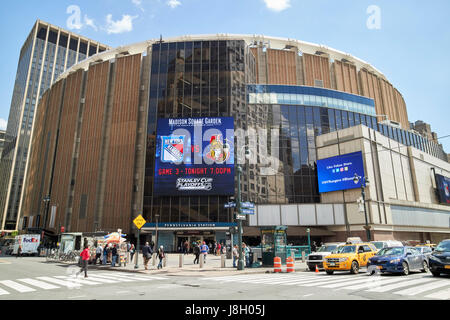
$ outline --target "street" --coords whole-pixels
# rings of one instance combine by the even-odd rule
[[[324,272],[316,273],[302,269],[292,273],[241,273],[231,268],[227,271],[175,273],[166,271],[149,273],[135,272],[122,272],[118,270],[89,268],[87,280],[82,274],[76,275],[79,270],[77,266],[46,262],[45,258],[29,257],[19,258],[3,256],[0,260],[0,300],[193,300],[211,301],[218,300],[392,300],[450,300],[450,276],[433,277],[430,273],[413,273],[408,276],[390,275],[390,274],[369,276],[364,269],[357,275],[351,275],[347,273],[338,273],[327,276]]]

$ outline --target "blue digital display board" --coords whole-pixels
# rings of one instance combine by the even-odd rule
[[[158,119],[157,130],[155,164],[154,195],[159,196],[223,195],[234,195],[234,119],[230,117],[205,117],[203,118],[192,118]]]
[[[435,174],[436,185],[439,197],[439,202],[443,204],[450,204],[450,192],[449,188],[450,184],[450,178],[437,174]]]
[[[359,188],[361,187],[362,179],[364,176],[364,169],[362,156],[362,152],[357,152],[319,160],[317,162],[318,181],[319,189],[319,193]],[[355,183],[354,179],[356,173],[361,178]]]

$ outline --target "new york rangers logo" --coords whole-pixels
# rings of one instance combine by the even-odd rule
[[[185,136],[162,136],[161,159],[162,162],[170,163],[177,162],[182,162],[184,153],[183,152]]]

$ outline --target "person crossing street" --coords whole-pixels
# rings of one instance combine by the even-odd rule
[[[204,263],[206,263],[206,257],[209,251],[209,248],[205,241],[204,240],[200,248],[200,250],[201,254],[203,255]]]
[[[79,272],[78,271],[77,276],[84,270],[85,278],[87,278],[88,277],[87,272],[88,264],[90,256],[89,247],[88,243],[84,245],[84,250],[82,251],[80,255],[81,263],[81,268]]]

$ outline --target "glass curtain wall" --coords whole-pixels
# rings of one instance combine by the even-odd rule
[[[249,51],[244,41],[218,41],[163,42],[152,44],[152,51],[147,148],[145,188],[144,193],[144,217],[149,221],[155,221],[155,213],[160,215],[159,221],[170,222],[232,222],[232,211],[223,207],[229,201],[228,197],[220,196],[198,197],[153,197],[153,185],[156,125],[157,118],[214,117],[235,116],[235,127],[241,126],[246,114],[246,82],[255,80],[246,78],[255,73],[246,71]]]

